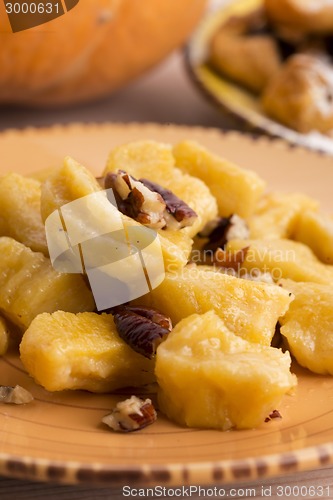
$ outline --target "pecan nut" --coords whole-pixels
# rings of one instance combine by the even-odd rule
[[[104,180],[104,185],[105,189],[112,189],[117,203],[118,208],[122,213],[147,226],[154,229],[166,229],[177,230],[192,225],[197,217],[195,211],[179,198],[171,191],[155,183],[145,179],[138,180],[126,173],[125,171],[120,170],[116,173],[108,173]]]
[[[156,421],[157,417],[156,411],[150,399],[143,400],[135,396],[130,396],[132,397],[118,403],[111,413],[105,416],[102,420],[102,422],[109,426],[112,430],[119,432],[128,432],[140,430]]]
[[[143,306],[123,306],[128,310],[150,320],[154,323],[165,329],[166,329],[170,332],[172,330],[172,326],[171,319],[160,312],[160,311]]]
[[[154,182],[144,179],[139,179],[143,184],[152,191],[158,193],[164,201],[166,205],[166,211],[164,215],[166,222],[166,226],[170,229],[176,230],[185,227],[192,226],[198,216],[193,209],[171,191]]]
[[[172,324],[170,319],[158,311],[146,307],[118,306],[112,309],[112,312],[115,324],[120,337],[134,350],[140,354],[150,359],[155,356],[157,347],[166,337],[172,329]]]
[[[203,246],[203,251],[210,251],[215,252],[218,248],[223,249],[228,241],[235,239],[240,239],[244,240],[248,239],[250,235],[248,226],[244,219],[235,214],[234,214],[226,218],[219,218],[209,222],[203,230],[199,233],[199,237],[204,238],[208,238],[208,242]]]
[[[119,211],[131,218],[153,229],[162,229],[166,224],[164,214],[166,207],[165,203],[159,194],[150,190],[141,183],[123,171],[119,170],[117,174],[108,173],[105,178],[105,189],[112,189],[116,200]]]

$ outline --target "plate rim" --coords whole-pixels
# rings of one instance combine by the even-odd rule
[[[195,485],[220,485],[228,486],[244,481],[266,480],[272,478],[285,477],[298,473],[320,469],[333,464],[333,442],[329,442],[322,445],[308,447],[283,454],[270,454],[264,455],[259,458],[220,460],[185,463],[177,463],[171,462],[166,465],[151,465],[144,463],[140,466],[130,464],[125,466],[107,465],[97,462],[88,465],[77,462],[25,457],[0,452],[0,475],[4,477],[37,481],[46,483],[51,482],[56,484],[123,487],[124,486],[147,488],[161,485],[171,487]]]
[[[136,129],[140,128],[150,129],[150,128],[167,130],[171,128],[180,130],[184,132],[188,130],[197,134],[203,133],[218,137],[220,136],[239,137],[243,140],[256,141],[264,142],[268,144],[272,144],[276,147],[296,152],[300,152],[320,157],[326,157],[331,158],[331,154],[325,150],[318,148],[309,148],[303,144],[287,140],[279,135],[263,133],[258,130],[229,129],[219,128],[216,126],[207,126],[169,123],[131,121],[130,122],[114,121],[105,120],[100,122],[96,121],[90,121],[84,122],[76,121],[65,123],[57,122],[51,125],[31,126],[26,126],[18,128],[12,127],[6,129],[0,130],[0,140],[13,136],[34,136],[40,133],[51,133],[62,132],[65,130],[79,130],[83,128],[91,130],[113,128]],[[186,46],[185,51],[189,51]]]
[[[322,444],[310,446],[283,453],[275,453],[244,459],[205,460],[200,462],[172,463],[150,465],[144,462],[141,466],[129,464],[125,466],[108,465],[98,462],[87,464],[73,461],[45,459],[0,452],[0,474],[8,477],[66,484],[117,486],[125,484],[144,487],[160,485],[174,486],[200,484],[211,485],[215,484],[226,485],[246,480],[248,481],[288,475],[294,473],[321,468],[333,464],[333,440]],[[151,128],[163,130],[170,129],[207,135],[217,138],[232,136],[238,139],[254,142],[258,140],[279,149],[283,149],[293,154],[301,153],[323,159],[331,157],[325,153],[307,149],[299,145],[294,145],[279,137],[258,136],[237,131],[228,131],[208,127],[184,125],[134,122],[126,123],[104,121],[100,123],[94,122],[76,122],[39,127],[27,127],[20,129],[11,128],[0,132],[0,140],[10,137],[33,137],[41,133],[52,133],[80,130],[84,131],[116,128],[148,130]]]

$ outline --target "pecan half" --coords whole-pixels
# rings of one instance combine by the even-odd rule
[[[177,230],[187,226],[192,226],[198,215],[182,200],[169,190],[153,182],[146,179],[138,180],[121,170],[116,173],[108,173],[104,179],[104,185],[105,189],[112,189],[115,196],[118,208],[122,213],[145,225],[154,229],[168,229]]]
[[[235,214],[234,214],[226,218],[219,218],[209,222],[203,230],[199,233],[199,237],[204,238],[208,238],[208,242],[203,246],[203,251],[215,251],[220,248],[223,249],[227,242],[233,239],[249,239],[249,229],[246,223],[242,218]]]
[[[155,422],[157,418],[157,415],[154,407],[150,399],[143,400],[135,396],[118,403],[111,413],[103,418],[101,421],[117,432],[129,432],[139,430]]]
[[[171,229],[180,229],[184,227],[192,226],[198,216],[195,211],[179,198],[171,191],[154,182],[144,179],[139,180],[150,190],[159,194],[166,204],[166,212],[164,216],[167,222],[166,226]]]
[[[117,204],[119,211],[131,218],[151,228],[156,229],[163,228],[166,224],[164,216],[166,205],[159,193],[153,192],[141,183],[123,171],[119,170],[117,174],[109,173],[106,175],[104,183],[106,189],[112,188]]]
[[[112,309],[113,318],[118,332],[121,338],[135,351],[150,359],[155,356],[157,347],[166,337],[172,329],[172,325],[171,320],[160,312],[146,307],[118,306]]]
[[[159,311],[143,306],[125,306],[127,310],[128,310],[148,319],[165,329],[166,329],[170,332],[172,330],[172,326],[171,319]]]
[[[18,385],[14,387],[8,386],[0,386],[0,403],[13,404],[23,404],[30,403],[34,399],[30,392]]]

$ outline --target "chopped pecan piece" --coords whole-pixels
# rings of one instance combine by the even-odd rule
[[[266,416],[265,422],[268,422],[273,419],[278,418],[282,418],[282,417],[279,411],[278,410],[274,410],[267,418]]]
[[[117,306],[112,311],[115,324],[120,337],[135,351],[150,359],[154,357],[158,345],[162,342],[172,329],[172,324],[170,319],[158,311],[145,307]]]
[[[226,218],[218,218],[210,221],[198,235],[201,238],[208,238],[208,242],[204,245],[203,250],[215,252],[219,248],[223,249],[227,241],[226,234],[231,224],[230,221],[230,217]]]
[[[167,228],[174,229],[180,229],[188,226],[192,226],[198,216],[195,211],[179,198],[171,191],[153,182],[146,179],[140,179],[140,181],[150,190],[159,194],[166,204],[166,211],[164,215]]]
[[[227,242],[236,239],[249,239],[249,229],[244,219],[235,214],[234,214],[229,217],[216,219],[208,223],[204,229],[199,233],[199,237],[204,238],[208,238],[208,242],[203,246],[203,251],[212,251],[214,252],[218,249],[223,249]]]
[[[25,404],[31,402],[33,399],[33,397],[29,391],[18,385],[14,387],[8,386],[0,386],[0,403],[15,404]]]
[[[147,226],[154,229],[158,229],[163,228],[166,224],[164,216],[166,205],[159,193],[153,192],[141,183],[123,171],[118,170],[118,174],[108,173],[105,178],[105,189],[112,188],[117,204],[118,208],[122,213]]]
[[[129,432],[139,430],[155,422],[158,417],[150,399],[143,400],[134,395],[130,398],[118,403],[111,413],[103,418],[101,421],[117,432]]]

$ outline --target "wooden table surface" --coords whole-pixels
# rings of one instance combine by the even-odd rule
[[[0,110],[0,130],[30,126],[45,126],[57,123],[80,122],[101,122],[105,121],[118,122],[151,122],[184,124],[226,128],[230,128],[231,124],[206,102],[196,91],[188,80],[180,53],[176,53],[151,73],[105,100],[69,109],[61,109],[50,111],[14,108],[4,108]],[[225,489],[224,496],[231,498],[261,498],[268,497],[273,499],[282,498],[333,498],[333,469],[328,468],[285,477],[221,487]],[[122,495],[122,489],[82,487],[36,483],[0,477],[0,500],[68,499],[72,500],[99,499],[111,499],[127,498]],[[204,498],[202,494],[193,494],[191,498]]]

